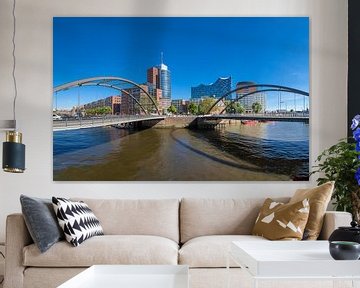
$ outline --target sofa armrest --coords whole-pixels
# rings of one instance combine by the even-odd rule
[[[350,226],[350,222],[352,221],[352,216],[351,214],[347,212],[337,211],[326,211],[324,218],[324,220],[322,230],[320,234],[319,239],[323,240],[327,240],[331,234],[334,230],[341,226]]]
[[[5,265],[5,275],[4,288],[23,288],[23,275],[25,268],[23,265],[23,248],[33,242],[25,224],[22,214],[12,214],[7,216],[6,223],[6,241],[5,252],[6,256]]]

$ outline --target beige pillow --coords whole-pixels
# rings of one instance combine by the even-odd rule
[[[287,204],[276,202],[269,198],[265,200],[265,201],[260,211],[252,232],[253,235],[262,236],[270,240],[301,240],[309,215],[309,204],[307,199],[295,203]]]
[[[304,199],[309,199],[310,211],[308,221],[305,230],[303,240],[316,240],[320,233],[322,228],[324,215],[330,200],[334,187],[334,181],[323,184],[317,187],[309,189],[298,189],[295,193],[293,197],[291,198],[289,203],[294,203],[300,201]]]

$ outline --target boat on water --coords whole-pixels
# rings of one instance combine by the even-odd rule
[[[241,120],[241,124],[248,125],[255,125],[260,121],[256,120]]]
[[[259,122],[264,123],[273,123],[276,121],[270,120],[259,120]]]

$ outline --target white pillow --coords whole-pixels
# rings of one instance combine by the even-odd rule
[[[94,236],[100,235],[104,235],[103,230],[98,219],[96,217],[90,208],[83,202],[75,202],[64,198],[52,197],[52,201],[54,209],[58,222],[60,226],[64,232],[66,240],[75,246],[78,246],[86,240]]]

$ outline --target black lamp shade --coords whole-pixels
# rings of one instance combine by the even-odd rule
[[[24,172],[25,168],[25,145],[21,143],[13,142],[3,142],[3,163],[2,168],[3,166],[4,171],[9,172],[16,173],[20,173]]]

